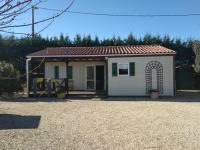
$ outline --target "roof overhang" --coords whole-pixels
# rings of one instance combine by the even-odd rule
[[[79,58],[84,57],[136,57],[140,56],[142,57],[157,56],[171,56],[176,55],[175,51],[174,53],[161,53],[155,54],[156,53],[149,54],[151,53],[147,54],[143,55],[145,54],[119,54],[121,55],[117,54],[101,55],[50,55],[32,56],[30,55],[26,57],[28,58],[52,58],[50,57],[54,58],[56,57],[60,58],[58,57],[70,58],[81,57]]]

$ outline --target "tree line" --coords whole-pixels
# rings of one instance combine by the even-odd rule
[[[171,49],[175,50],[177,53],[176,57],[176,61],[177,65],[190,65],[194,63],[195,55],[193,51],[192,44],[193,40],[191,39],[184,41],[179,38],[174,39],[167,35],[162,37],[160,36],[155,36],[147,34],[142,38],[136,38],[131,32],[126,38],[122,38],[119,36],[114,36],[111,38],[107,38],[100,40],[97,35],[93,38],[89,35],[82,36],[78,34],[73,38],[75,39],[70,39],[69,36],[65,36],[62,34],[58,37],[45,38],[38,36],[33,39],[29,37],[25,37],[19,38],[12,36],[7,37],[0,35],[0,61],[5,61],[11,63],[22,73],[25,71],[25,59],[27,54],[50,47],[63,47],[74,46],[72,47],[79,46],[109,46],[132,45],[143,45],[158,44]]]

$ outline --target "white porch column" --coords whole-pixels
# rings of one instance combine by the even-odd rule
[[[27,97],[29,97],[29,62],[31,59],[32,58],[27,58],[26,61],[26,75],[27,89],[26,93],[27,91]]]

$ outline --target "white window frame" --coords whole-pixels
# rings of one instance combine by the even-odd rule
[[[130,72],[129,67],[129,63],[119,63],[118,62],[117,67],[118,76],[129,76],[129,70]],[[128,67],[128,74],[119,74],[120,65],[127,65]]]

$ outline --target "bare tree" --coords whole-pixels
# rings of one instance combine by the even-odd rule
[[[22,14],[25,13],[31,9],[32,9],[33,6],[36,7],[41,3],[44,2],[46,2],[46,0],[0,0],[0,32],[13,33],[15,32],[11,32],[7,29],[10,29],[20,27],[32,26],[32,22],[28,23],[15,24],[15,18]],[[52,21],[51,22],[56,18],[60,16],[66,12],[72,6],[75,1],[76,0],[71,0],[70,4],[62,11],[53,15],[35,22],[34,24],[40,24],[48,21]],[[17,34],[25,34],[26,36],[26,33],[14,33]],[[42,31],[48,27],[45,27],[45,28],[40,31]]]
[[[17,16],[26,12],[30,9],[31,9],[32,0],[16,0],[18,1],[14,0],[1,0],[0,3],[0,27],[2,27],[6,26],[11,25]],[[39,1],[38,1],[37,4],[41,2]]]
[[[196,56],[195,61],[194,68],[195,72],[200,73],[200,41],[194,41],[193,44],[193,50]]]

